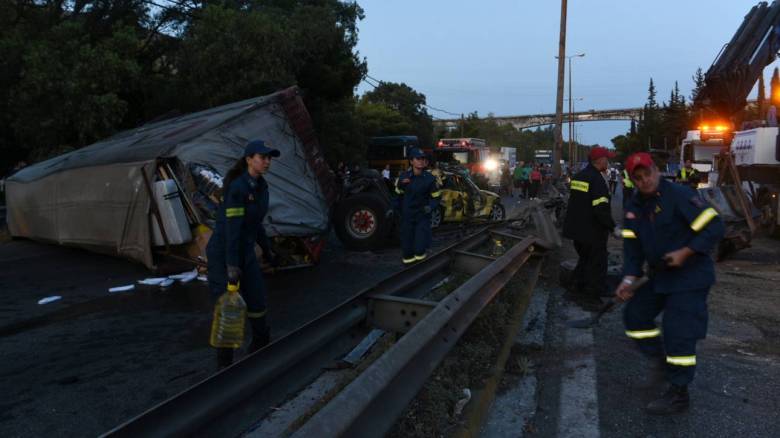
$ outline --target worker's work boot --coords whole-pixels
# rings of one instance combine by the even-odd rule
[[[217,366],[218,370],[221,370],[233,364],[233,360],[234,354],[234,349],[230,348],[217,348]]]
[[[671,415],[681,413],[687,411],[689,404],[689,397],[687,389],[687,386],[683,386],[671,385],[663,396],[649,403],[646,408],[647,412],[652,415]]]

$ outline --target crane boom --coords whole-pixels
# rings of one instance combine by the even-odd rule
[[[770,6],[767,2],[760,2],[750,10],[729,43],[721,51],[705,74],[704,85],[699,91],[693,103],[694,110],[708,119],[729,121],[736,126],[741,113],[747,103],[747,98],[765,67],[774,61],[780,48],[780,0],[774,0]]]

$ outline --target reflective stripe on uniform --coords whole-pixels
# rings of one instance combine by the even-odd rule
[[[691,229],[697,232],[703,229],[712,219],[718,215],[717,211],[713,208],[710,207],[701,212],[697,217],[691,224]]]
[[[687,175],[686,168],[683,167],[681,170],[681,181],[687,181]]]
[[[606,197],[601,197],[592,201],[592,205],[595,206],[596,206],[603,203],[609,203],[609,199]]]
[[[630,178],[626,169],[623,172],[624,177],[623,178],[623,183],[625,188],[632,188],[634,187],[633,183]]]
[[[240,217],[244,216],[245,210],[242,206],[238,208],[226,208],[225,213],[227,218],[236,217]]]
[[[405,193],[404,192],[403,190],[402,190],[396,186],[395,191],[395,192],[400,195]]]
[[[407,264],[412,263],[416,261],[416,259],[414,256],[410,258],[403,258],[402,260],[404,264]]]
[[[633,230],[627,229],[623,229],[622,232],[622,237],[625,238],[632,239],[636,239],[637,237]]]
[[[584,192],[588,192],[589,188],[589,183],[584,181],[575,180],[571,180],[571,189]]]
[[[656,337],[660,336],[661,332],[658,328],[647,330],[640,330],[628,331],[630,330],[625,331],[626,335],[631,338],[636,339],[643,339]]]
[[[267,311],[268,310],[263,310],[265,311],[257,312],[247,312],[247,317],[250,318],[254,318],[254,319],[263,317],[266,315]]]
[[[696,366],[696,356],[667,356],[666,361],[670,364],[680,366]]]
[[[431,193],[431,197],[435,197],[434,198],[442,196],[441,195],[441,191],[436,191]]]
[[[427,255],[425,254],[421,254],[423,255],[418,255],[414,257],[414,260],[420,261],[418,260],[423,260],[425,259]]]

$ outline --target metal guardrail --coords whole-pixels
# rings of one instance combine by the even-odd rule
[[[416,285],[430,279],[435,273],[446,270],[456,258],[465,258],[457,252],[468,252],[490,239],[490,230],[485,228],[423,261],[385,279],[374,286],[364,290],[325,314],[220,372],[107,432],[102,436],[121,437],[126,436],[163,437],[196,435],[235,436],[249,428],[272,407],[283,401],[297,389],[301,389],[321,372],[322,364],[344,355],[354,347],[362,335],[355,333],[367,319],[369,308],[378,302],[388,306],[405,305],[391,297],[420,298],[410,293]],[[513,248],[507,254],[514,254],[518,251]]]
[[[470,279],[437,304],[433,310],[298,430],[293,438],[330,436],[381,437],[389,430],[441,361],[482,310],[511,279],[532,254],[535,245],[538,241],[534,238],[528,238],[513,247],[503,256],[492,261],[469,253],[460,253],[459,257],[468,257],[472,260],[481,259],[488,263]]]

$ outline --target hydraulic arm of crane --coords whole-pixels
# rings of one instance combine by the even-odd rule
[[[765,67],[774,61],[780,48],[780,0],[774,0],[770,6],[767,2],[762,2],[752,8],[730,41],[721,51],[705,75],[705,84],[698,94],[694,102],[694,108],[705,112],[708,117],[734,121],[734,119],[746,105],[746,99]]]

